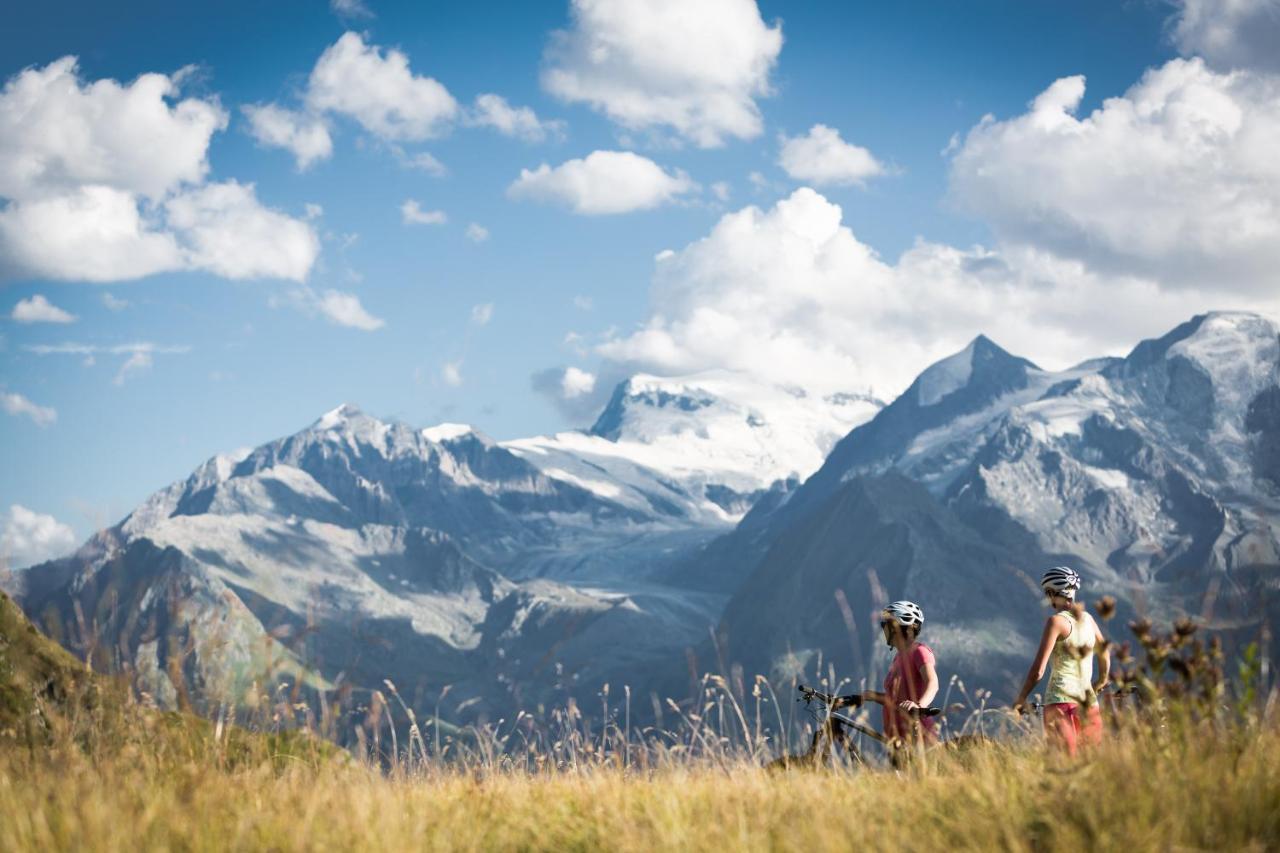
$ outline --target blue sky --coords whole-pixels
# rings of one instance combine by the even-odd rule
[[[782,3],[723,0],[686,19],[661,2],[637,12],[634,0],[487,4],[314,2],[188,4],[43,2],[10,9],[0,34],[5,89],[0,132],[39,124],[21,115],[15,81],[74,55],[79,68],[47,84],[85,94],[0,152],[0,197],[12,224],[0,228],[0,510],[18,505],[71,528],[77,541],[215,453],[292,433],[342,401],[416,424],[462,420],[504,439],[583,425],[611,382],[634,368],[674,373],[724,365],[776,381],[775,368],[832,381],[893,394],[913,372],[981,330],[1048,364],[1120,349],[1194,310],[1223,306],[1269,310],[1272,250],[1234,239],[1240,199],[1204,210],[1218,188],[1253,180],[1264,220],[1278,209],[1277,179],[1243,142],[1229,144],[1165,106],[1194,102],[1241,134],[1217,106],[1227,102],[1258,118],[1252,138],[1275,139],[1276,77],[1249,17],[1214,19],[1201,2]],[[72,239],[41,256],[44,239],[81,221],[18,218],[52,198],[73,198],[100,182],[185,247],[140,277],[136,263]],[[149,164],[110,140],[160,118],[95,112],[97,80],[131,87],[145,73],[177,80],[159,108],[199,102],[215,126],[192,153],[156,152],[156,172],[173,172],[162,188],[147,190]],[[456,102],[451,115],[387,113],[376,81],[362,86],[360,73],[382,74],[395,51],[406,59],[414,93],[434,79]],[[711,308],[732,319],[736,335],[812,344],[812,351],[762,367],[732,351],[715,351],[696,330]],[[270,144],[244,107],[271,105],[327,134],[332,150],[300,170],[295,152]],[[1131,103],[1164,98],[1158,117],[1111,108],[1085,131],[1050,129],[1043,115],[1087,117],[1152,73],[1165,81]],[[102,168],[58,167],[33,178],[13,164],[48,161],[67,127],[107,153]],[[647,57],[609,75],[557,45],[609,37]],[[235,201],[195,203],[220,243],[191,249],[204,232],[180,224],[180,200],[235,180]],[[533,113],[523,131],[486,125],[475,98],[488,93]],[[754,204],[760,216],[738,220],[759,256],[733,280],[734,234],[716,224]],[[364,52],[322,88],[312,72],[347,32]],[[816,124],[836,131],[840,151],[799,148],[790,170],[781,163],[785,140],[805,137]],[[677,32],[674,53],[708,60],[673,64],[642,51],[654,28]],[[574,179],[557,167],[595,152],[626,152],[645,161],[612,159]],[[970,299],[974,316],[935,308],[981,279],[994,288]],[[1188,153],[1209,137],[1232,155],[1209,167]],[[1125,155],[1158,138],[1170,154],[1112,163],[1108,151]],[[1073,74],[1088,79],[1082,95],[1065,82],[1037,113],[1030,102]],[[825,295],[867,280],[879,303]],[[690,125],[662,104],[675,90],[700,117]],[[556,382],[570,365],[597,381],[589,391]],[[1164,245],[1194,245],[1174,270],[1163,266]],[[1130,192],[1113,207],[1105,193],[1127,184],[1176,189]],[[1273,0],[1245,3],[1271,25],[1280,17]],[[794,239],[823,246],[812,259],[789,258]],[[575,96],[547,80],[559,68],[587,95]],[[441,175],[407,164],[424,153],[442,164]],[[741,294],[753,295],[751,318],[733,313]],[[406,222],[408,200],[432,221]],[[549,175],[512,187],[544,163]],[[858,149],[863,171],[837,156]],[[737,113],[714,118],[728,97]],[[634,168],[619,186],[608,176]]]

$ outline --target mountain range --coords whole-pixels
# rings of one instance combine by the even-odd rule
[[[339,406],[296,434],[238,454],[216,456],[67,557],[14,573],[7,584],[33,619],[99,666],[125,670],[157,704],[235,704],[251,682],[271,677],[313,692],[368,691],[390,678],[413,701],[430,706],[448,696],[447,713],[459,719],[510,716],[513,708],[593,699],[605,683],[680,697],[701,669],[766,674],[780,682],[830,671],[854,681],[877,678],[886,660],[873,615],[885,600],[908,597],[921,603],[941,671],[972,685],[1008,691],[1028,661],[1045,611],[1035,582],[1046,565],[1070,563],[1086,578],[1086,599],[1112,594],[1122,613],[1166,619],[1189,614],[1243,642],[1274,618],[1280,573],[1280,327],[1259,315],[1218,313],[1199,316],[1119,358],[1099,358],[1062,371],[1045,370],[982,337],[926,370],[889,405],[861,394],[812,395],[800,387],[763,386],[726,371],[683,377],[635,376],[620,384],[591,429],[497,443],[467,425],[410,428]]]

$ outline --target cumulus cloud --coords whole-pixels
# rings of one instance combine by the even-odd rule
[[[309,287],[300,287],[291,290],[279,297],[273,296],[268,302],[273,308],[282,305],[292,307],[305,315],[322,317],[336,325],[372,332],[385,326],[385,321],[368,312],[355,294],[331,289],[319,292]]]
[[[573,159],[553,168],[545,163],[534,170],[522,169],[520,177],[508,187],[508,197],[515,198],[562,204],[578,214],[589,215],[615,214],[654,208],[671,201],[695,188],[693,181],[681,170],[670,174],[651,160],[631,152],[602,150],[593,152],[583,159]]]
[[[440,375],[445,384],[454,387],[462,386],[463,380],[461,373],[462,360],[446,361],[441,368]]]
[[[1253,68],[1280,72],[1280,0],[1175,0],[1179,8],[1173,20],[1173,38],[1182,54],[1203,56],[1213,67],[1221,69]]]
[[[790,177],[817,185],[863,185],[867,179],[885,174],[885,168],[868,149],[844,141],[837,130],[817,123],[803,136],[793,137],[781,136],[779,164]]]
[[[419,141],[436,136],[445,131],[458,113],[458,104],[445,87],[435,79],[412,73],[407,55],[396,49],[385,50],[366,43],[360,34],[348,31],[323,53],[311,72],[305,102],[313,113],[332,112],[350,117],[375,136],[386,140]]]
[[[127,85],[108,79],[82,83],[74,57],[66,57],[41,68],[28,68],[8,80],[0,94],[0,195],[7,203],[0,211],[0,268],[7,275],[100,282],[132,279],[162,272],[197,270],[240,278],[267,277],[305,278],[318,254],[318,241],[307,226],[260,205],[250,185],[208,183],[207,151],[212,135],[226,127],[227,115],[215,100],[179,99],[183,75],[144,74]],[[284,241],[260,242],[251,230],[264,222],[285,226]],[[193,229],[181,213],[194,205],[219,199],[225,203],[207,208]],[[232,237],[221,246],[234,246],[233,255],[211,251],[210,229]]]
[[[362,0],[330,0],[330,8],[337,16],[345,20],[374,18],[374,14]]]
[[[318,297],[317,307],[324,316],[336,324],[365,331],[374,331],[385,326],[385,321],[370,314],[362,305],[356,295],[333,290],[327,290]]]
[[[0,559],[15,567],[25,567],[63,556],[76,548],[76,539],[73,529],[52,516],[35,512],[17,504],[12,504],[0,530]]]
[[[23,395],[13,392],[0,392],[0,404],[7,414],[14,416],[22,416],[30,418],[37,426],[44,427],[55,423],[57,419],[57,413],[55,409],[35,404]]]
[[[477,223],[471,222],[465,230],[465,234],[466,238],[473,242],[478,244],[486,241],[490,238],[490,233],[488,229]]]
[[[513,107],[501,95],[486,93],[476,97],[474,105],[469,112],[468,121],[473,125],[491,128],[506,136],[516,137],[529,142],[538,142],[563,136],[564,124],[560,121],[540,119],[530,107]]]
[[[485,326],[491,321],[494,310],[493,302],[474,305],[471,312],[471,319],[474,324],[480,326]]]
[[[411,154],[406,153],[396,147],[397,157],[403,167],[423,172],[433,177],[442,177],[448,173],[447,167],[437,158],[428,152],[418,152]]]
[[[810,188],[801,188],[769,210],[750,207],[724,215],[706,237],[657,257],[650,298],[651,314],[638,330],[610,336],[596,348],[609,375],[646,371],[669,375],[726,367],[768,382],[791,385],[800,382],[811,392],[870,391],[887,398],[901,391],[927,364],[966,345],[978,333],[987,333],[1011,350],[1057,368],[1097,354],[1121,351],[1142,336],[1160,333],[1203,308],[1204,295],[1185,291],[1170,296],[1146,279],[1098,275],[1079,263],[1032,250],[961,249],[921,241],[889,264],[843,225],[841,209]]]
[[[298,280],[304,279],[320,250],[319,239],[312,227],[302,221],[262,206],[256,201],[254,185],[229,181],[208,184],[170,198],[165,207],[168,221],[182,233],[187,258],[193,266],[233,280],[262,276]]]
[[[269,147],[283,148],[293,154],[298,170],[304,171],[317,162],[328,158],[332,152],[332,140],[326,122],[320,117],[284,108],[274,104],[247,105],[242,109],[250,124],[250,133],[262,144]]]
[[[1275,270],[1280,267],[1280,161],[1273,152],[1280,133],[1280,76],[1249,72],[1218,73],[1195,59],[1175,60],[1150,71],[1121,97],[1110,98],[1087,117],[1075,115],[1085,91],[1084,77],[1061,78],[1034,99],[1027,113],[1005,120],[987,117],[961,141],[951,163],[951,194],[960,205],[990,223],[1003,244],[1040,248],[1104,272],[1149,277],[1176,286],[1221,288],[1231,292],[1264,294],[1275,289]]]
[[[104,292],[101,297],[103,305],[109,310],[115,312],[121,311],[129,305],[128,301],[123,299],[118,298],[109,293]]]
[[[553,367],[534,372],[531,376],[531,388],[546,399],[568,421],[574,423],[589,422],[598,415],[601,403],[594,394],[600,381],[593,373],[574,367]]]
[[[589,394],[594,390],[597,377],[590,372],[571,366],[566,369],[561,378],[561,393],[564,398],[570,400]]]
[[[424,211],[416,200],[409,199],[402,203],[400,209],[403,223],[407,225],[411,224],[426,225],[438,225],[445,224],[448,220],[446,213],[440,210],[432,210]]]
[[[52,304],[41,294],[35,294],[29,298],[18,302],[11,312],[11,317],[14,321],[25,324],[36,323],[51,323],[66,324],[76,321],[76,316]]]
[[[589,0],[572,0],[570,29],[553,33],[542,78],[544,89],[569,102],[585,102],[627,129],[668,129],[702,147],[718,147],[728,138],[752,139],[762,132],[762,119],[755,99],[771,92],[769,77],[783,45],[781,26],[767,27],[754,0]]]

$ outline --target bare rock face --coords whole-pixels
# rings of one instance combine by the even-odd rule
[[[22,570],[5,581],[30,616],[80,655],[125,672],[160,705],[236,706],[271,680],[305,694],[366,693],[390,680],[421,710],[448,696],[442,715],[511,717],[516,710],[568,700],[595,701],[606,685],[681,697],[692,668],[810,678],[833,667],[853,680],[880,678],[886,658],[874,615],[885,599],[913,598],[927,611],[926,634],[944,670],[973,686],[1006,687],[1024,666],[1043,616],[1036,581],[1047,564],[1070,563],[1086,577],[1085,599],[1115,595],[1123,617],[1140,611],[1160,620],[1191,613],[1248,640],[1258,633],[1260,596],[1280,581],[1280,328],[1249,314],[1209,314],[1135,347],[1131,354],[1049,372],[982,337],[930,368],[887,407],[857,394],[817,396],[798,388],[760,388],[730,374],[627,379],[590,430],[499,443],[461,424],[417,429],[340,407],[293,435],[241,453],[214,457],[185,479],[157,492],[115,527],[100,532],[69,558]]]
[[[283,682],[302,691],[379,689],[388,678],[405,694],[427,702],[450,691],[475,714],[509,714],[512,703],[563,700],[579,689],[592,696],[604,679],[644,679],[646,668],[707,636],[725,599],[651,580],[734,523],[780,473],[794,482],[817,466],[836,437],[880,408],[861,398],[810,400],[783,390],[752,388],[736,376],[713,375],[669,380],[641,376],[623,383],[601,420],[610,428],[498,444],[468,426],[447,424],[425,429],[380,421],[349,405],[337,407],[297,434],[242,452],[214,457],[185,479],[157,492],[115,527],[101,532],[70,558],[30,568],[7,581],[33,616],[70,648],[108,668],[129,673],[138,689],[163,706],[189,703],[212,712]],[[787,449],[770,446],[779,424],[789,427]]]
[[[865,647],[876,638],[865,629],[880,601],[905,597],[919,601],[941,632],[934,645],[950,670],[985,683],[1009,684],[1018,674],[1008,664],[1029,656],[1042,616],[1035,582],[1046,565],[1069,563],[1086,576],[1085,598],[1115,595],[1125,614],[1140,611],[1162,620],[1191,613],[1246,640],[1258,633],[1260,591],[1280,581],[1280,492],[1276,488],[1280,422],[1280,330],[1268,320],[1249,314],[1212,314],[1195,318],[1159,339],[1140,343],[1126,359],[1102,359],[1059,373],[1045,372],[980,338],[962,353],[935,366],[871,422],[850,432],[811,480],[770,511],[750,514],[733,534],[707,547],[704,570],[737,586],[719,630],[742,652],[746,667],[782,673],[822,653],[856,678],[873,674],[876,663]],[[775,616],[756,605],[770,588],[775,601],[803,593],[805,606]],[[863,658],[852,655],[847,618],[832,618],[841,600],[860,631]],[[907,502],[905,477],[917,491]]]

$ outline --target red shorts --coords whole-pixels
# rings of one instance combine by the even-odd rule
[[[1099,705],[1095,703],[1082,712],[1079,703],[1071,702],[1047,705],[1044,709],[1043,715],[1044,729],[1050,741],[1073,757],[1077,754],[1078,745],[1082,743],[1086,748],[1096,746],[1101,743],[1103,731],[1102,717]]]

